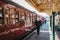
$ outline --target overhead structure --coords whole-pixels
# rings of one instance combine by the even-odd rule
[[[40,12],[45,12],[49,15],[52,15],[52,11],[56,12],[60,11],[60,0],[26,0],[28,3]]]

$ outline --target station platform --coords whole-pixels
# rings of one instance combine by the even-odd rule
[[[39,33],[41,34],[37,35],[36,31],[34,32],[30,35],[28,35],[30,36],[23,40],[50,40],[50,37],[49,32],[41,32]]]
[[[23,40],[50,40],[50,33],[48,23],[49,22],[45,23],[41,26],[40,30],[40,34],[38,36],[36,30],[32,32],[29,36],[28,36]]]
[[[14,0],[0,0],[0,40],[60,40],[60,1],[58,0],[52,0],[54,1],[50,0],[42,0],[44,1],[40,0],[27,0],[29,1],[25,0],[18,0],[20,1]],[[40,34],[38,36],[37,34],[37,30],[36,30],[38,25],[39,27],[40,26],[40,30]],[[37,19],[37,24],[36,22]],[[40,25],[42,25],[41,27]]]
[[[23,40],[52,40],[52,31],[50,30],[50,26],[48,25],[51,25],[47,22],[48,23],[44,23],[41,27],[40,30],[40,34],[38,36],[36,30],[34,31]],[[55,40],[60,40],[59,37],[60,39],[60,33],[59,35],[60,32],[55,31]]]

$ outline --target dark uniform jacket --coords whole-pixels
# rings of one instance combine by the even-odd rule
[[[37,21],[36,19],[35,21],[35,25],[39,27],[40,25],[41,27],[41,20]]]

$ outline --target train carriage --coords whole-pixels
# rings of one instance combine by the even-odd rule
[[[12,3],[8,2],[10,1],[6,2],[1,0],[0,3],[0,40],[21,40],[26,37],[26,36],[32,32],[36,29],[35,23],[35,19],[38,17],[35,15],[38,15],[34,13],[25,8],[21,6],[15,5],[11,5],[15,2]],[[15,4],[16,4],[17,3],[15,3]]]
[[[0,40],[14,40],[19,39],[17,40],[21,39],[22,40],[24,36],[25,35],[29,34],[31,32],[35,29],[35,25],[33,24],[35,19],[34,20],[33,15],[34,17],[33,12],[27,10],[23,8],[20,8],[5,2],[1,1],[0,2]]]

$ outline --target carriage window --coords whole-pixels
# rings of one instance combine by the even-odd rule
[[[25,15],[26,17],[25,13],[22,13],[22,20],[25,21],[26,20]]]
[[[28,26],[30,26],[31,22],[30,19],[30,15],[28,14],[26,14],[26,21],[25,25]]]
[[[30,23],[32,26],[32,14],[30,12]]]
[[[12,9],[12,24],[15,24],[15,18],[14,9]]]
[[[12,24],[15,24],[15,15],[13,13],[12,18]]]
[[[1,26],[3,22],[3,18],[2,9],[0,6],[0,24]]]
[[[35,14],[33,14],[33,22],[35,22]]]
[[[6,24],[9,24],[9,9],[8,8],[4,9],[6,10]]]
[[[15,17],[16,15],[16,24],[20,23],[19,22],[19,12],[16,12]]]

